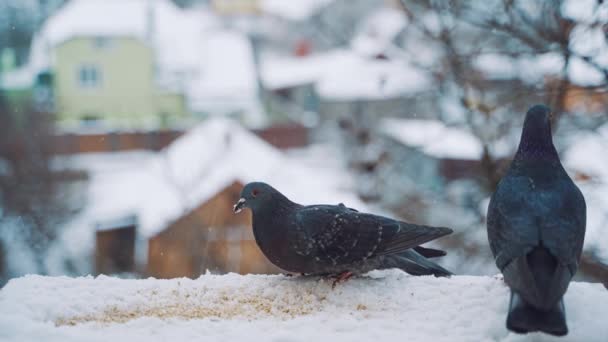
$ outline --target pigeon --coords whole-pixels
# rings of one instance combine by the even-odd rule
[[[538,104],[527,111],[518,150],[508,170],[499,183],[489,203],[487,219],[488,240],[497,266],[504,275],[504,280],[511,290],[510,306],[506,324],[508,329],[516,333],[541,332],[562,337],[568,333],[563,296],[579,265],[586,227],[586,205],[583,195],[564,170],[552,140],[550,120],[550,109]]]
[[[240,198],[234,206],[235,214],[248,207],[252,212],[254,237],[262,252],[273,264],[286,271],[300,274],[338,277],[336,281],[343,281],[356,274],[362,274],[375,269],[399,268],[414,275],[450,276],[451,272],[425,258],[446,255],[443,251],[423,247],[419,245],[452,233],[450,228],[425,226],[407,223],[380,216],[359,212],[342,204],[334,205],[315,205],[305,206],[295,203],[268,184],[259,182],[254,182],[246,185],[241,192]]]

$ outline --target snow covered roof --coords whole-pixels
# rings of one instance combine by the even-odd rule
[[[0,292],[0,330],[5,341],[34,341],[43,338],[45,342],[90,340],[97,341],[164,341],[168,339],[179,341],[197,340],[214,341],[372,341],[519,341],[554,340],[549,336],[537,334],[523,336],[508,332],[504,324],[509,300],[509,291],[500,277],[454,276],[450,278],[416,277],[396,271],[376,271],[365,277],[356,277],[332,290],[331,281],[312,277],[294,279],[279,275],[204,275],[197,279],[119,279],[105,276],[80,278],[29,276],[11,280]],[[604,342],[608,332],[605,319],[608,315],[608,294],[602,284],[572,282],[565,296],[570,331],[566,341]]]
[[[608,22],[608,6],[605,2],[594,0],[564,0],[561,9],[563,15],[568,18],[584,23],[603,22]]]
[[[563,59],[561,55],[557,53],[551,52],[538,55],[528,55],[513,57],[507,55],[491,53],[480,55],[473,60],[474,67],[490,79],[501,80],[519,79],[529,84],[540,82],[547,76],[560,76],[563,66]],[[568,73],[569,80],[575,84],[584,86],[591,85],[598,85],[606,83],[602,72],[580,58],[572,56],[569,62]],[[606,64],[608,67],[608,49],[605,57],[607,57]]]
[[[27,89],[31,87],[35,76],[32,71],[27,68],[17,68],[19,69],[9,70],[10,71],[0,73],[0,89],[10,89],[14,90]]]
[[[269,55],[262,55],[260,70],[261,79],[265,87],[272,89],[277,89],[293,87],[298,85],[313,84],[322,76],[324,72],[329,66],[327,65],[330,58],[325,54],[316,54],[306,57],[279,56]]]
[[[206,33],[207,38],[201,41],[198,65],[199,74],[193,77],[186,90],[191,110],[197,112],[228,114],[241,111],[245,108],[247,112],[244,118],[249,126],[260,126],[266,122],[258,97],[258,90],[257,75],[251,43],[245,35],[239,32],[230,30],[214,30]]]
[[[436,120],[404,119],[395,118],[387,118],[382,120],[380,127],[381,131],[396,140],[406,145],[419,149],[424,153],[437,158],[459,159],[470,160],[477,160],[481,159],[483,152],[483,146],[480,140],[468,130],[460,128],[446,126],[443,122]]]
[[[534,83],[542,80],[546,75],[558,75],[561,71],[563,64],[563,59],[559,54],[551,53],[535,56],[512,57],[507,55],[494,53],[489,53],[480,55],[473,60],[473,66],[478,70],[482,72],[490,79],[511,79],[515,78],[524,80],[528,83]]]
[[[163,68],[190,67],[200,53],[196,43],[205,27],[216,24],[212,17],[201,11],[183,11],[168,0],[71,0],[45,22],[41,30],[34,36],[30,56],[30,67],[38,71],[50,67],[53,63],[50,49],[72,38],[79,37],[131,37],[136,38],[156,47],[159,66]]]
[[[289,1],[281,0],[260,0],[260,9],[265,13],[275,15],[287,19],[297,21],[305,20],[317,12],[317,11],[331,3],[334,0],[293,0]]]
[[[407,18],[403,12],[391,7],[381,7],[376,10],[365,19],[351,43],[351,47],[356,51],[367,56],[374,56],[385,53],[389,50],[394,40],[397,36],[406,26],[408,22]]]
[[[132,214],[137,215],[140,232],[147,237],[154,235],[180,216],[197,207],[237,180],[243,184],[253,181],[267,181],[295,201],[306,203],[324,202],[329,204],[342,202],[361,207],[365,207],[352,192],[348,191],[349,179],[340,170],[307,163],[300,158],[286,155],[244,128],[236,122],[219,118],[208,120],[176,140],[166,149],[117,172],[93,171],[90,178],[89,204],[83,215],[90,221],[117,218]]]
[[[375,59],[363,56],[351,50],[335,50],[330,52],[304,57],[280,57],[268,55],[263,57],[261,65],[261,77],[264,84],[271,89],[276,89],[290,87],[301,84],[314,84],[317,92],[321,97],[338,100],[363,99],[380,99],[396,97],[428,90],[430,86],[430,80],[429,75],[401,60],[397,61]]]

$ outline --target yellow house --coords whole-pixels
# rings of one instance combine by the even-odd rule
[[[33,91],[35,100],[56,113],[59,125],[65,128],[93,127],[107,129],[151,129],[188,124],[194,120],[212,116],[229,116],[252,126],[265,124],[265,114],[259,98],[257,76],[252,45],[247,35],[223,25],[222,18],[207,8],[180,9],[170,0],[70,0],[46,21],[39,32],[34,36],[27,66],[0,78],[0,88],[5,83],[28,85]]]
[[[47,88],[46,92],[35,92],[52,99],[52,110],[56,112],[59,125],[63,127],[73,127],[90,126],[108,128],[155,128],[169,126],[188,118],[191,114],[186,97],[187,77],[198,73],[201,52],[197,47],[200,32],[206,23],[204,16],[181,9],[168,0],[70,0],[45,22],[41,29],[33,38],[28,65],[20,71],[20,75],[29,75],[33,89]],[[40,75],[44,75],[45,84],[41,88]],[[188,57],[175,59],[174,55]]]
[[[233,15],[254,14],[258,14],[260,11],[259,4],[259,0],[213,0],[212,5],[215,11],[220,14],[225,15]]]
[[[188,115],[184,96],[176,92],[163,88],[155,79],[155,55],[152,47],[139,39],[131,37],[96,36],[98,37],[74,37],[54,47],[54,84],[55,108],[61,122],[68,125],[81,123],[94,125],[99,119],[112,126],[116,125],[124,127],[148,127],[165,126]]]

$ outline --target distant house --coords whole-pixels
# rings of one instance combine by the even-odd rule
[[[489,87],[515,89],[529,88],[530,95],[534,96],[536,87],[541,84],[550,89],[558,89],[563,81],[564,58],[559,52],[547,52],[542,54],[523,54],[515,56],[509,56],[493,53],[481,54],[472,61],[474,67],[487,82]],[[569,60],[567,66],[567,83],[564,90],[564,110],[570,113],[602,114],[608,110],[608,94],[603,73],[578,56],[573,56]],[[598,49],[596,58],[605,59],[606,54],[605,50]],[[525,103],[522,110],[526,109],[529,103]],[[500,94],[500,90],[496,90],[496,94]],[[539,96],[539,102],[544,100]],[[589,60],[593,63],[593,57]]]
[[[181,10],[169,0],[70,0],[46,21],[33,40],[28,64],[1,77],[0,84],[5,88],[35,88],[43,85],[62,126],[67,128],[84,126],[130,128],[150,128],[174,126],[192,116],[229,115],[253,125],[260,125],[264,120],[257,98],[257,86],[250,43],[243,34],[222,28],[219,19],[205,9]]]
[[[64,231],[65,237],[80,236],[82,249],[73,255],[86,255],[88,245],[92,250],[96,244],[86,244],[84,236],[90,236],[84,230],[95,226],[97,222],[114,221],[132,214],[137,220],[135,239],[135,270],[158,277],[197,276],[208,269],[213,272],[268,273],[277,271],[261,254],[253,239],[249,211],[235,215],[232,210],[243,184],[253,181],[267,181],[294,200],[303,203],[345,203],[361,209],[366,208],[351,190],[350,179],[340,166],[334,166],[335,157],[309,158],[305,149],[283,152],[232,120],[210,119],[184,134],[160,152],[129,153],[120,158],[118,154],[105,161],[86,156],[75,156],[74,164],[80,164],[91,169],[89,189],[85,208]],[[94,255],[109,255],[99,249]]]
[[[458,208],[477,208],[483,188],[477,180],[486,178],[484,173],[486,169],[484,143],[466,127],[450,126],[439,120],[402,118],[385,118],[379,122],[375,132],[377,139],[373,145],[377,151],[372,157],[380,153],[382,158],[371,159],[370,167],[374,168],[375,178],[372,190],[381,194],[379,201],[385,206],[405,217],[427,220],[426,213],[437,212],[428,208],[437,205],[429,203],[427,199],[446,200]],[[502,159],[511,156],[518,143],[501,140],[487,147],[494,158]]]
[[[137,222],[135,217],[131,216],[111,221],[101,222],[96,225],[95,268],[95,274],[101,274],[132,273],[136,271],[135,258],[135,242]]]
[[[183,130],[175,129],[169,130],[144,130],[136,131],[132,130],[120,131],[66,132],[54,135],[51,142],[52,146],[51,151],[57,155],[70,155],[84,153],[148,150],[158,151],[167,147],[176,139],[186,132]],[[252,130],[253,133],[272,145],[280,149],[302,148],[307,146],[310,140],[308,128],[300,124],[289,122]],[[0,175],[2,170],[2,163],[0,158]]]
[[[407,23],[406,19],[402,13],[392,8],[381,7],[369,15],[358,30],[349,47],[302,55],[269,53],[262,54],[260,65],[260,75],[264,91],[264,98],[271,112],[292,112],[294,107],[299,107],[301,111],[318,113],[322,123],[337,123],[340,119],[357,120],[366,119],[372,123],[383,117],[411,115],[425,116],[435,112],[433,105],[430,75],[394,53],[393,45]],[[400,112],[394,112],[398,107]]]
[[[260,0],[212,0],[211,3],[214,10],[218,13],[222,15],[247,15],[258,14],[260,10],[259,5]]]
[[[484,156],[484,147],[480,139],[465,128],[448,126],[440,120],[424,119],[388,118],[381,121],[379,128],[381,133],[406,148],[424,156],[428,159],[434,160],[437,164],[436,172],[438,177],[431,177],[435,180],[442,179],[446,181],[464,178],[474,178],[479,176],[481,162]],[[491,146],[487,147],[494,158],[506,158],[514,153],[514,147],[518,144],[504,141],[499,141]],[[420,174],[415,171],[409,174]]]
[[[249,273],[276,273],[280,271],[267,260],[256,245],[251,228],[251,214],[246,212],[235,215],[232,211],[232,206],[239,199],[239,195],[243,185],[239,182],[234,182],[191,211],[187,213],[158,233],[149,239],[148,250],[147,274],[158,278],[189,277],[197,277],[204,270],[223,273],[232,272],[244,274]]]

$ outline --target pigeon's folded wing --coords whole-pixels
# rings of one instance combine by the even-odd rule
[[[375,215],[360,213],[341,206],[311,206],[300,209],[296,214],[296,229],[290,242],[295,249],[307,255],[312,255],[320,261],[336,264],[346,264],[361,261],[371,257],[399,253],[452,232],[450,228],[437,228],[410,224]]]
[[[585,202],[579,190],[571,182],[566,181],[552,191],[539,194],[530,190],[529,180],[525,177],[504,178],[502,184],[494,195],[488,209],[488,235],[491,248],[495,256],[497,266],[502,269],[517,257],[528,254],[535,246],[542,245],[550,250],[552,254],[558,258],[561,263],[571,265],[575,268],[581,252],[585,228]]]

